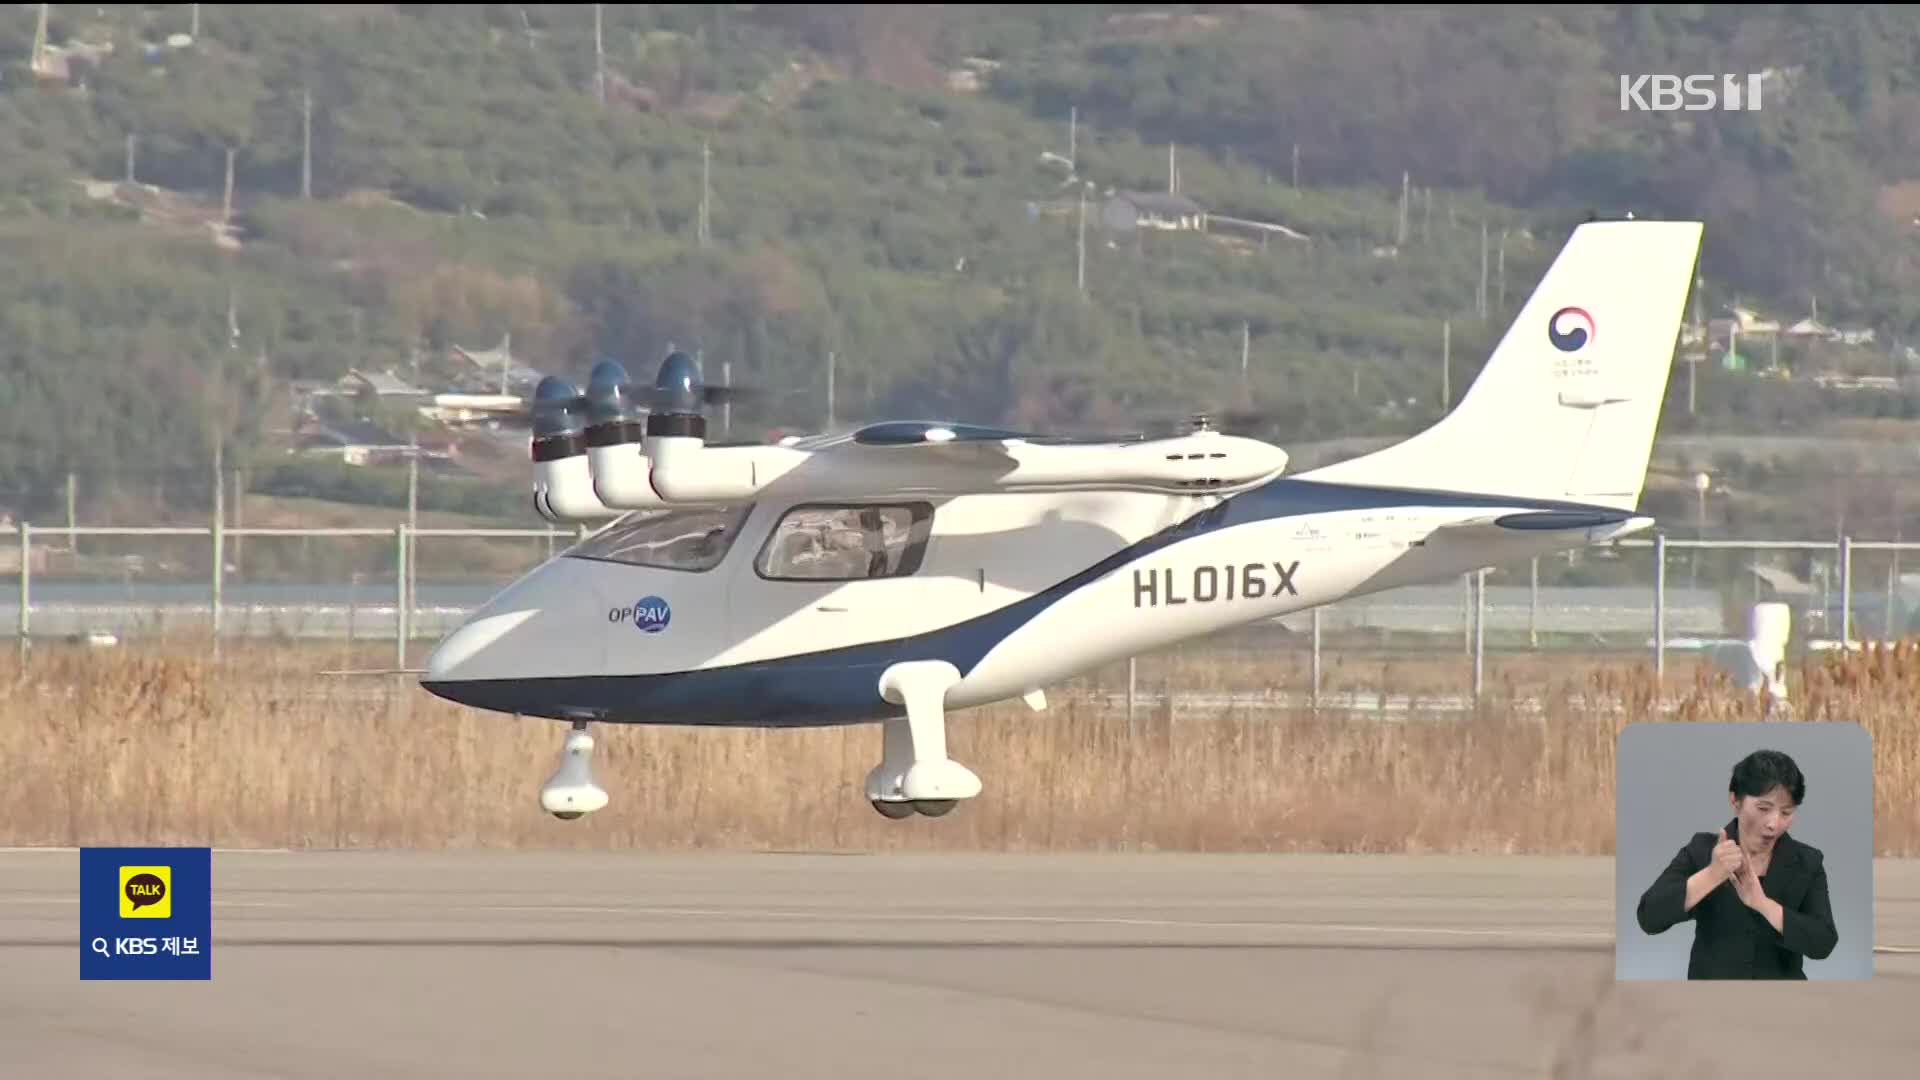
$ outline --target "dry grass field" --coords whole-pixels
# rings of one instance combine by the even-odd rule
[[[401,847],[1319,851],[1608,854],[1613,843],[1615,738],[1625,723],[1657,716],[1650,663],[1552,656],[1488,657],[1482,707],[1468,712],[1345,713],[1334,710],[1140,706],[1130,732],[1126,714],[1080,691],[1125,689],[1125,665],[1050,692],[1049,711],[1034,714],[1018,703],[960,712],[949,725],[952,753],[983,776],[985,793],[944,819],[883,820],[863,801],[859,785],[881,750],[878,726],[768,731],[597,726],[596,777],[613,798],[604,812],[562,823],[539,811],[536,791],[554,765],[563,727],[454,707],[397,678],[321,679],[313,673],[342,661],[339,648],[229,648],[217,661],[195,642],[110,649],[38,646],[24,666],[9,649],[0,660],[0,845],[189,843],[292,848]],[[1860,722],[1874,736],[1877,843],[1880,855],[1920,855],[1920,646],[1808,660],[1790,672],[1792,710],[1775,718]],[[1139,690],[1256,690],[1304,685],[1306,657],[1282,652],[1265,661],[1195,651],[1140,660]],[[1417,695],[1463,693],[1470,670],[1458,655],[1345,662],[1329,651],[1322,671],[1326,691],[1359,688]],[[1666,683],[1670,722],[1761,718],[1762,705],[1702,668],[1673,664]],[[377,648],[353,659],[369,667],[393,662]]]

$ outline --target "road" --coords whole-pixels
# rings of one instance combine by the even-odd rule
[[[1874,981],[1767,988],[1613,982],[1611,859],[1456,857],[469,853],[215,853],[214,979],[208,984],[79,981],[75,853],[0,851],[0,1075],[27,1077],[514,1077],[572,1075],[671,1077],[986,1077],[1584,1077],[1911,1076],[1920,1047],[1920,950],[1879,954]],[[1920,860],[1876,865],[1876,941],[1920,946]]]

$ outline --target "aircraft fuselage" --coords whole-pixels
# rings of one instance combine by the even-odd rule
[[[1278,479],[1233,496],[1106,492],[1002,494],[747,505],[636,514],[548,561],[504,590],[435,650],[422,684],[444,699],[528,716],[658,724],[801,726],[865,722],[900,714],[879,692],[882,673],[903,660],[945,660],[963,676],[944,698],[955,709],[1016,697],[1110,662],[1196,637],[1360,595],[1594,542],[1633,527],[1629,512],[1584,504],[1315,482],[1309,476]],[[656,522],[624,542],[628,521]]]

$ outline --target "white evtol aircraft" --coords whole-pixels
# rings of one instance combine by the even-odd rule
[[[571,820],[608,803],[592,776],[590,722],[773,727],[881,723],[881,760],[865,779],[865,797],[887,818],[943,814],[982,791],[981,779],[946,753],[946,712],[1017,697],[1042,710],[1044,686],[1118,659],[1233,626],[1531,556],[1609,541],[1653,524],[1636,513],[1702,235],[1702,223],[1625,220],[1578,225],[1458,406],[1428,430],[1387,449],[1289,477],[1286,452],[1268,443],[1203,429],[1172,438],[1088,441],[937,422],[891,422],[773,445],[707,446],[702,406],[713,396],[684,352],[666,357],[645,413],[617,363],[602,362],[584,395],[557,377],[543,382],[534,402],[535,507],[551,521],[617,519],[511,584],[435,647],[420,682],[438,697],[488,710],[570,722],[559,767],[540,793],[545,810]]]

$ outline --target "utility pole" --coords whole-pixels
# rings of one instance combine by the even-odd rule
[[[132,133],[128,133],[125,138],[125,181],[129,184],[136,183],[136,152],[137,136]]]
[[[1070,107],[1069,153],[1068,158],[1071,172],[1077,176],[1077,105]]]
[[[835,355],[833,351],[829,351],[827,355],[827,431],[832,432],[835,426]]]
[[[310,88],[303,89],[303,141],[301,187],[302,198],[309,201],[312,196],[311,187],[312,167],[311,129],[312,107]]]
[[[191,26],[190,33],[197,43],[200,33],[200,10],[201,6],[198,2],[191,4]]]
[[[1696,276],[1692,293],[1692,308],[1693,324],[1698,343],[1698,353],[1689,355],[1689,368],[1688,415],[1695,415],[1696,388],[1698,364],[1709,355],[1710,350],[1701,313],[1702,295],[1704,288],[1704,276]]]
[[[710,238],[709,217],[710,183],[710,148],[707,140],[703,140],[702,151],[703,162],[702,181],[702,191],[700,204],[698,228],[699,236],[699,245],[703,248],[708,247]]]
[[[1404,248],[1407,238],[1410,189],[1410,173],[1403,169],[1403,177],[1402,188],[1400,196],[1396,226],[1396,247]]]
[[[1497,310],[1505,312],[1505,288],[1506,284],[1504,266],[1504,254],[1509,230],[1503,227],[1498,251],[1496,276],[1497,282],[1498,298],[1495,305]]]
[[[594,7],[595,88],[598,104],[604,108],[606,102],[603,56],[602,21],[602,4],[596,3]]]
[[[1476,302],[1478,315],[1483,319],[1487,317],[1488,284],[1488,241],[1486,224],[1484,220],[1481,225],[1481,245],[1480,276]]]
[[[1297,191],[1300,185],[1299,176],[1299,146],[1296,140],[1292,145],[1291,158],[1292,187]]]
[[[30,61],[30,70],[37,75],[42,74],[45,62],[45,53],[48,43],[49,4],[43,3],[39,5],[36,31]]]
[[[1085,296],[1085,185],[1081,184],[1079,189],[1078,214],[1077,269],[1077,287],[1081,295]]]
[[[1443,361],[1442,384],[1442,412],[1443,416],[1450,408],[1450,320],[1445,320],[1443,324]]]
[[[723,437],[730,439],[731,429],[731,395],[722,404]],[[731,361],[726,359],[723,363],[723,384],[730,388],[732,384],[731,371]]]
[[[1168,194],[1178,194],[1178,179],[1176,149],[1176,143],[1169,141],[1169,181]]]
[[[223,224],[230,224],[232,215],[234,188],[234,170],[236,151],[234,147],[230,146],[225,149],[225,181],[223,201]]]
[[[1241,376],[1243,400],[1246,404],[1251,405],[1250,370],[1250,322],[1243,319],[1242,351],[1241,356]]]

